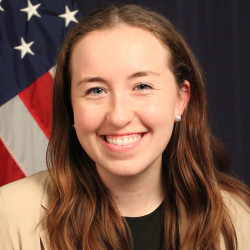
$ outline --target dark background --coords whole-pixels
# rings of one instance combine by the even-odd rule
[[[232,171],[236,176],[249,185],[250,185],[250,173],[249,175],[250,156],[249,152],[250,148],[250,106],[249,102],[250,88],[249,74],[250,58],[249,48],[250,44],[250,24],[249,20],[250,12],[250,0],[165,0],[123,1],[76,0],[83,15],[86,15],[104,5],[112,3],[117,4],[133,3],[148,7],[166,16],[177,28],[183,35],[191,47],[194,53],[197,57],[203,69],[206,80],[209,105],[213,130],[218,139],[223,142],[226,147],[230,152],[232,157]]]

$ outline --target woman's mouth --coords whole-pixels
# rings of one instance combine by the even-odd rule
[[[138,134],[122,135],[108,135],[104,136],[104,140],[109,144],[120,146],[127,146],[132,145],[139,141],[143,136],[145,134],[141,133],[136,133]]]

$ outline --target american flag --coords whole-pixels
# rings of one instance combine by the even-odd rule
[[[76,3],[72,0],[0,0],[0,186],[13,181],[46,169],[46,149],[50,135],[51,119],[51,108],[53,79],[57,54],[64,38],[70,27],[76,23],[82,17]]]

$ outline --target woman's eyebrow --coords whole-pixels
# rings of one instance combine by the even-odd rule
[[[153,75],[160,76],[160,74],[156,72],[149,70],[145,70],[147,71],[139,71],[134,73],[130,75],[129,75],[128,79],[134,79],[132,78],[142,77],[150,75]]]
[[[160,74],[156,72],[148,70],[146,71],[139,71],[132,74],[128,76],[129,81],[130,80],[135,78],[142,77],[150,75],[153,75],[160,76]],[[90,82],[98,82],[107,83],[107,80],[104,79],[100,77],[88,76],[90,77],[85,77],[78,82],[77,85],[78,86],[85,83]]]
[[[90,82],[99,82],[106,83],[108,82],[104,79],[100,77],[93,77],[89,76],[91,77],[85,77],[78,82],[77,85],[78,86],[85,83]]]

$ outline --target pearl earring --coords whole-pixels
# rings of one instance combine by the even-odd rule
[[[75,124],[73,124],[72,127],[75,131]]]
[[[175,118],[176,123],[177,122],[181,121],[181,116],[177,115]]]

